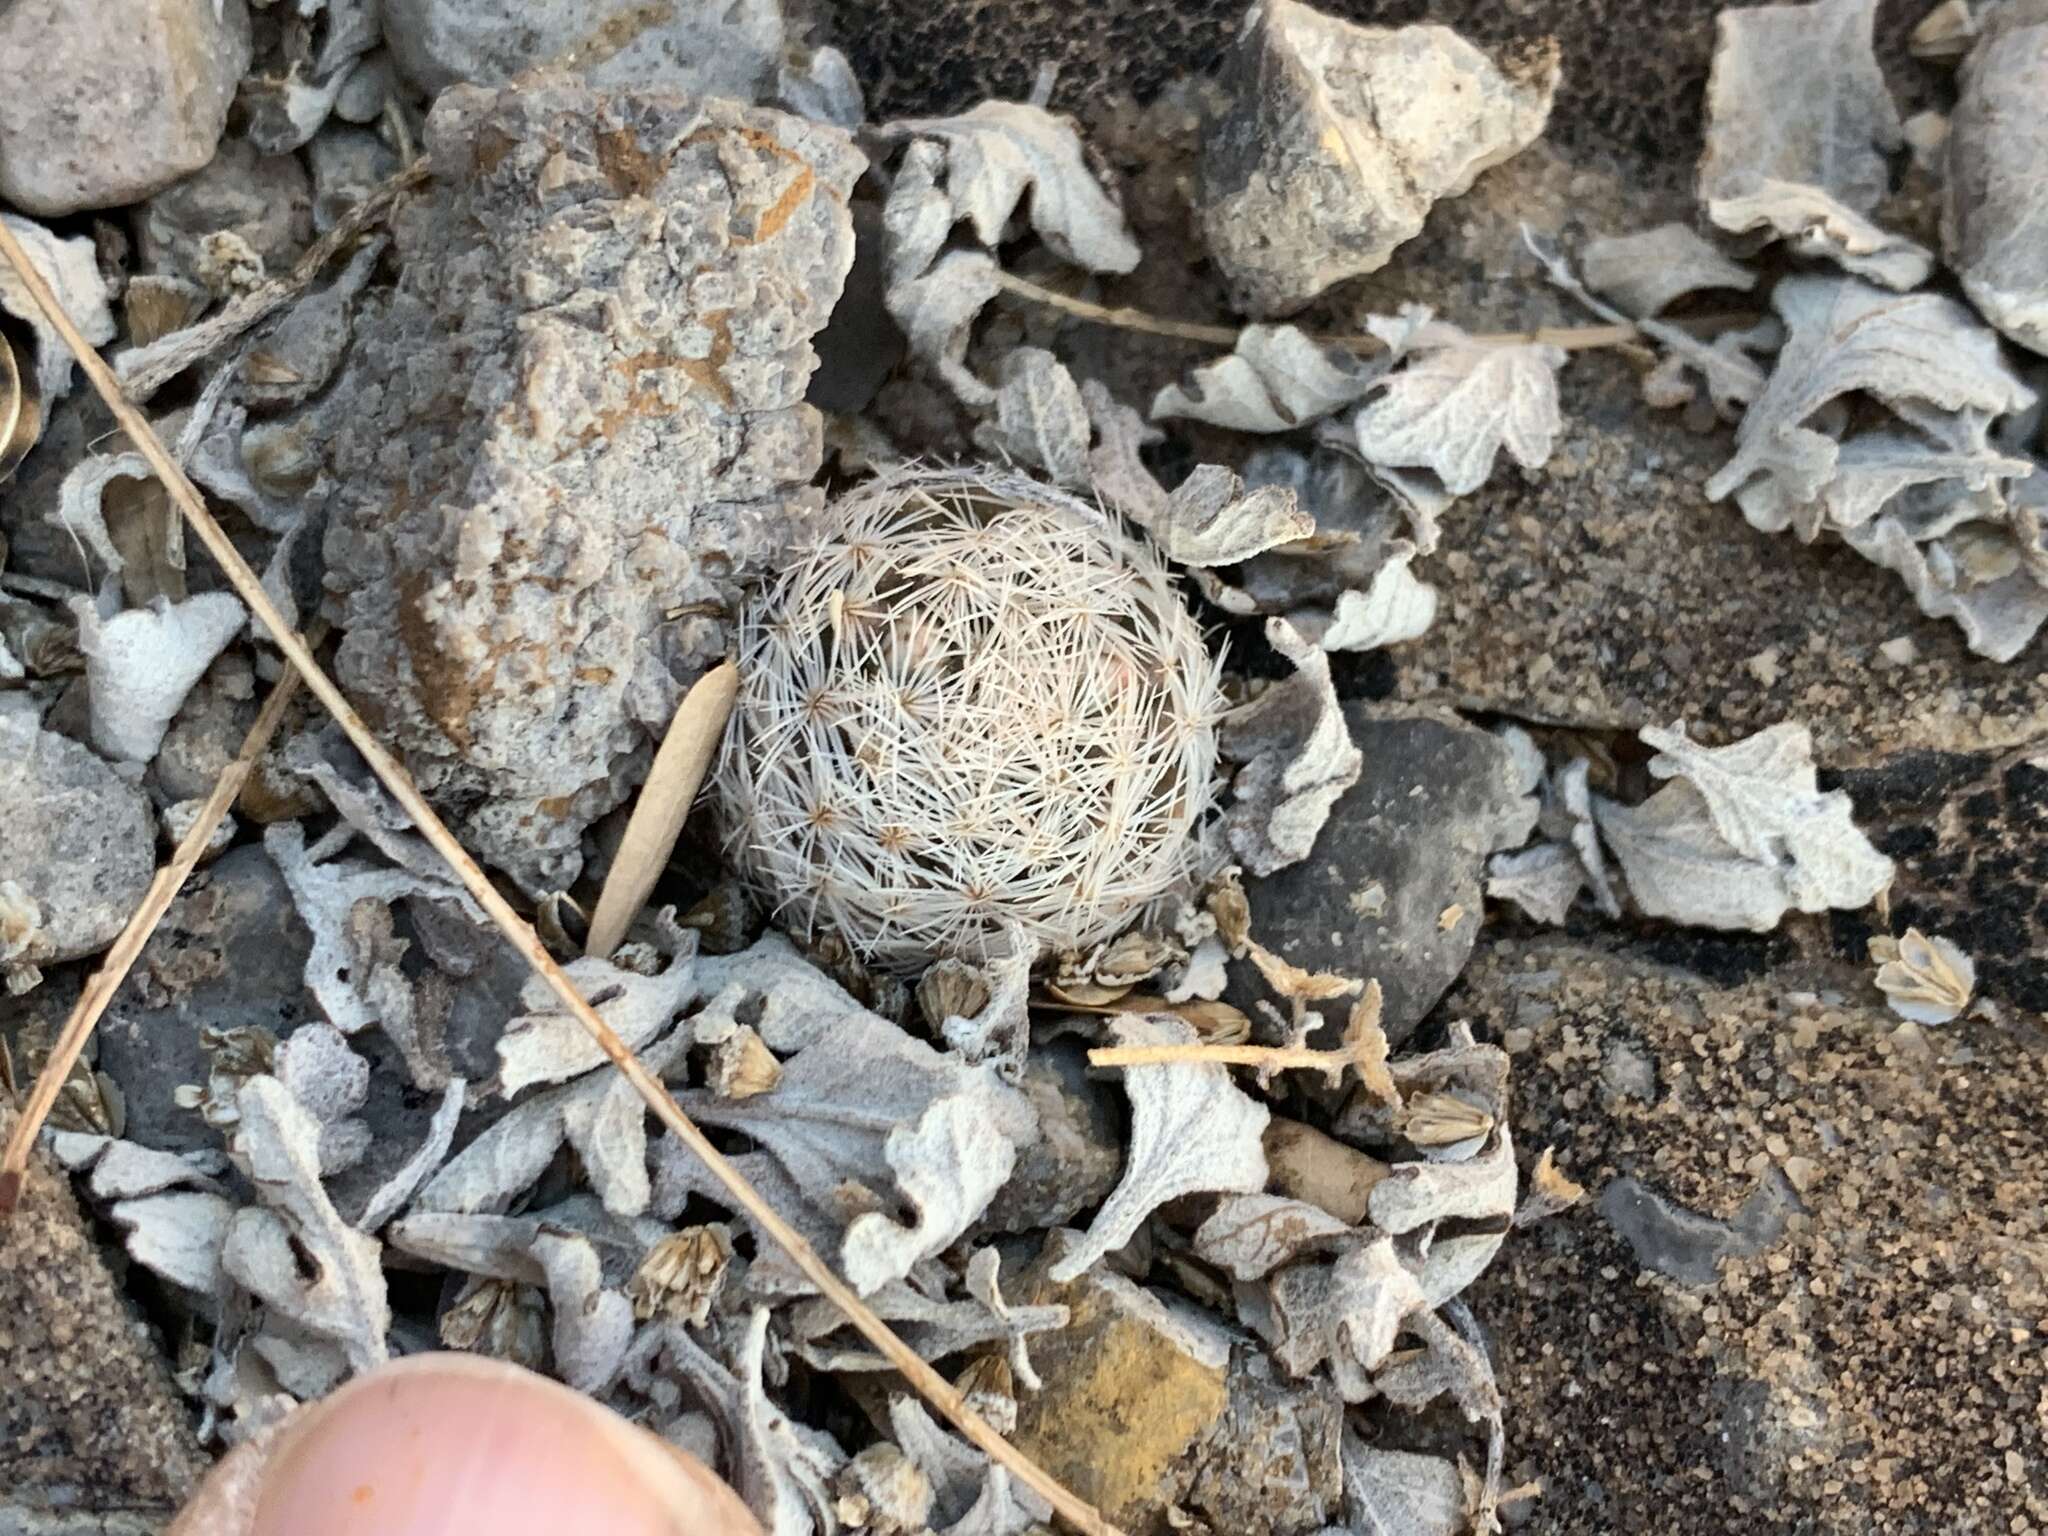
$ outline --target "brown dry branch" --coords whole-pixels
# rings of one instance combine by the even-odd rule
[[[1272,1046],[1194,1042],[1173,1045],[1105,1047],[1089,1051],[1089,1063],[1096,1067],[1129,1067],[1187,1062],[1256,1067],[1263,1081],[1280,1070],[1303,1069],[1321,1072],[1330,1086],[1338,1085],[1347,1071],[1355,1071],[1366,1091],[1388,1103],[1400,1102],[1386,1066],[1388,1046],[1380,1021],[1382,994],[1378,981],[1372,981],[1353,1008],[1341,1044],[1333,1049],[1319,1050],[1300,1045]]]
[[[701,1160],[740,1207],[786,1252],[800,1271],[904,1377],[970,1441],[1089,1536],[1116,1536],[1102,1515],[1015,1448],[969,1407],[959,1392],[884,1323],[719,1151],[576,988],[542,942],[438,817],[398,761],[382,746],[275,606],[141,411],[127,398],[105,362],[82,337],[12,233],[0,224],[0,254],[13,266],[33,301],[70,348],[95,389],[150,464],[197,535],[252,612],[267,626],[281,651],[450,870],[665,1126]]]
[[[0,1158],[0,1219],[11,1214],[18,1202],[33,1144],[91,1034],[163,916],[197,863],[274,735],[300,685],[300,672],[289,668],[271,690],[234,760],[227,766],[169,860],[154,877],[143,898],[77,1000],[44,1065]]]
[[[738,692],[739,674],[732,662],[723,663],[697,680],[680,704],[644,782],[590,920],[585,954],[608,959],[645,903],[670,856],[718,746]]]

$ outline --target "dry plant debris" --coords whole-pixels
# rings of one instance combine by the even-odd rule
[[[1284,957],[1238,879],[1344,874],[1352,808],[1378,784],[1356,658],[1486,617],[1440,595],[1488,486],[1583,471],[1572,450],[1573,357],[1613,347],[1644,368],[1643,395],[1733,439],[1710,488],[1761,530],[1836,539],[1890,569],[1988,659],[2014,661],[2048,618],[2037,381],[2042,267],[2026,241],[2038,4],[1939,8],[1915,47],[1961,63],[1953,121],[1902,126],[1872,55],[1870,0],[1752,8],[1722,17],[1695,224],[1667,223],[1540,258],[1600,324],[1482,329],[1402,265],[1429,212],[1541,133],[1560,77],[1555,45],[1488,54],[1441,26],[1358,27],[1285,0],[1254,5],[1201,120],[1137,171],[1038,96],[871,124],[845,59],[783,35],[772,4],[717,20],[722,101],[670,91],[695,5],[558,74],[524,75],[548,41],[465,28],[472,3],[306,3],[294,25],[260,7],[233,137],[191,181],[135,190],[140,250],[6,216],[0,472],[33,472],[31,512],[1,511],[0,598],[0,772],[21,791],[0,827],[0,970],[38,1008],[109,941],[28,1108],[71,1112],[48,1142],[190,1334],[183,1377],[216,1448],[430,1337],[547,1370],[719,1465],[775,1536],[1017,1536],[1055,1517],[1106,1530],[1079,1476],[1099,1465],[1129,1528],[1460,1536],[1509,1510],[1503,1387],[1465,1295],[1515,1233],[1585,1194],[1549,1152],[1518,1173],[1506,1051],[1444,1013],[1396,1055],[1371,970]],[[1646,754],[1496,722],[1513,780],[1485,891],[1539,922],[1752,929],[1882,904],[1897,871],[1820,777],[1804,705],[1752,735],[1634,722]],[[277,873],[304,934],[285,1015],[193,1034],[175,1103],[198,1150],[152,1146],[79,1050],[185,877],[223,848]],[[1913,1025],[1980,1017],[1970,957],[1912,926],[1869,942],[1877,989]],[[1909,140],[1945,200],[1939,243],[1969,303],[1936,292],[1930,220],[1897,229],[1893,157]],[[118,346],[123,443],[86,445],[70,347],[112,404],[105,345]],[[685,827],[728,703],[714,852]],[[1431,936],[1493,923],[1470,885],[1422,914]],[[331,618],[349,708],[297,628]],[[130,985],[173,996],[202,962],[169,955]],[[285,708],[301,674],[339,732]],[[87,842],[56,836],[52,807],[84,804]],[[1361,887],[1338,910],[1376,921],[1390,893]],[[230,580],[185,562],[187,521]],[[156,823],[183,834],[152,882]],[[1120,1413],[1130,1434],[1059,1440]],[[1173,1411],[1124,1412],[1170,1380]]]

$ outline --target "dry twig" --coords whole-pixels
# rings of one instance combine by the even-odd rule
[[[78,331],[11,232],[0,224],[0,254],[14,267],[26,291],[73,352],[86,375],[249,608],[267,626],[281,651],[463,886],[662,1122],[702,1161],[737,1204],[787,1253],[800,1271],[903,1376],[969,1440],[1088,1536],[1116,1536],[1104,1517],[1009,1443],[969,1407],[959,1391],[895,1334],[854,1292],[712,1143],[576,988],[533,929],[516,911],[432,809],[399,762],[383,747],[280,613],[141,411],[125,396],[111,370]]]
[[[1333,1049],[1319,1050],[1300,1045],[1274,1046],[1212,1044],[1200,1041],[1171,1045],[1091,1048],[1088,1061],[1094,1067],[1130,1067],[1185,1062],[1255,1067],[1263,1080],[1280,1070],[1303,1069],[1321,1072],[1329,1086],[1339,1085],[1346,1071],[1355,1070],[1367,1091],[1387,1102],[1400,1102],[1386,1066],[1388,1044],[1379,1022],[1382,996],[1378,981],[1372,981],[1353,1008],[1341,1044]]]
[[[289,668],[273,687],[234,760],[227,766],[167,864],[158,870],[142,900],[81,993],[56,1040],[0,1158],[0,1219],[10,1215],[18,1202],[32,1145],[90,1036],[158,924],[200,858],[280,724],[300,685],[300,673]]]
[[[731,662],[725,662],[700,678],[684,696],[650,767],[591,917],[585,954],[608,959],[645,903],[668,860],[721,739],[737,693],[740,674]]]

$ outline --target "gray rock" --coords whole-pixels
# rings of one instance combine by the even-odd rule
[[[180,1084],[206,1082],[209,1060],[199,1044],[200,1027],[263,1027],[281,1036],[318,1014],[302,980],[311,942],[283,879],[261,846],[236,847],[191,877],[156,929],[98,1030],[99,1068],[124,1092],[128,1137],[150,1147],[178,1151],[219,1145],[219,1136],[195,1112],[178,1107],[171,1096]]]
[[[1559,75],[1556,44],[1540,44],[1496,61],[1444,26],[1371,27],[1338,20],[1291,0],[1264,0],[1250,12],[1225,70],[1233,106],[1206,132],[1197,205],[1207,243],[1242,310],[1261,317],[1291,314],[1332,284],[1382,267],[1397,246],[1418,233],[1434,201],[1464,192],[1480,172],[1518,152],[1543,131]]]
[[[1472,950],[1482,921],[1481,876],[1488,853],[1524,842],[1535,822],[1536,800],[1519,792],[1512,755],[1500,740],[1444,712],[1378,713],[1356,701],[1344,704],[1345,722],[1365,764],[1359,781],[1337,802],[1308,859],[1274,875],[1245,881],[1256,938],[1283,958],[1303,968],[1379,980],[1384,993],[1383,1024],[1392,1043],[1404,1041],[1461,972]]]
[[[388,50],[379,48],[360,59],[343,84],[334,104],[334,115],[345,123],[365,125],[376,122],[382,115],[388,102],[401,96],[395,68]]]
[[[39,921],[7,959],[15,966],[38,966],[92,954],[112,942],[138,904],[154,873],[154,820],[147,797],[86,746],[42,728],[26,717],[0,717],[0,878],[15,884],[40,912]]]
[[[27,212],[50,216],[132,203],[209,163],[221,135],[237,83],[251,60],[250,24],[244,0],[127,0],[111,8],[97,0],[19,0],[0,11],[0,67],[5,69],[5,88],[0,90],[0,198]]]
[[[418,89],[431,95],[458,81],[498,86],[534,68],[548,66],[575,70],[595,86],[669,89],[749,103],[761,98],[782,58],[783,28],[779,0],[681,0],[652,7],[635,0],[383,0],[384,37],[401,73]]]
[[[1731,1220],[1718,1220],[1685,1208],[1632,1177],[1617,1178],[1607,1185],[1598,1204],[1602,1216],[1626,1239],[1640,1264],[1692,1288],[1706,1288],[1717,1284],[1719,1265],[1723,1259],[1754,1256],[1766,1250],[1783,1234],[1789,1217],[1800,1208],[1798,1198],[1781,1170],[1772,1166]]]
[[[263,155],[243,139],[225,141],[212,161],[202,170],[150,198],[134,220],[144,268],[202,283],[218,272],[218,259],[209,259],[204,243],[221,232],[235,236],[260,258],[272,276],[287,269],[313,237],[312,190],[305,169],[295,155]]]
[[[1942,240],[1966,292],[1987,319],[2018,344],[2048,355],[2048,237],[2043,237],[2042,210],[2048,203],[2048,83],[2048,0],[2010,0],[1987,17],[1984,32],[1961,69],[1959,98],[1951,119]]]
[[[202,798],[211,793],[224,771],[239,752],[258,710],[253,673],[245,655],[232,650],[218,659],[182,702],[145,777],[161,805]]]
[[[306,154],[312,173],[314,229],[322,234],[329,230],[347,211],[399,168],[398,156],[377,134],[365,128],[331,127],[308,144]]]
[[[1226,1383],[1228,1398],[1225,1413],[1207,1442],[1193,1454],[1194,1478],[1181,1504],[1205,1522],[1208,1530],[1233,1536],[1299,1536],[1328,1527],[1342,1515],[1342,1472],[1338,1455],[1345,1403],[1325,1373],[1298,1382],[1285,1379],[1269,1357],[1255,1350],[1235,1350]]]
[[[690,679],[724,654],[740,577],[779,557],[816,500],[822,425],[803,397],[815,359],[808,340],[826,321],[854,254],[846,197],[864,162],[842,131],[773,112],[664,94],[609,94],[553,80],[497,93],[468,87],[445,94],[427,124],[435,181],[394,218],[400,284],[367,302],[344,373],[324,398],[312,437],[329,455],[326,555],[332,614],[343,631],[338,678],[476,852],[535,893],[565,889],[577,875],[583,829],[626,797]]]
[[[1019,1234],[1064,1225],[1080,1212],[1099,1203],[1113,1189],[1122,1170],[1122,1137],[1115,1107],[1104,1084],[1090,1077],[1085,1052],[1072,1041],[1060,1040],[1033,1046],[1020,1086],[1038,1116],[1041,1136],[1020,1152],[1014,1172],[985,1219],[986,1230]]]

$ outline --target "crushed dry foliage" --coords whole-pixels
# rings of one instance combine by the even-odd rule
[[[1249,324],[1219,330],[1105,308],[1066,290],[1131,274],[1146,256],[1074,122],[1029,102],[864,126],[858,83],[829,48],[784,66],[777,91],[808,123],[736,107],[699,131],[800,141],[850,187],[863,143],[876,203],[860,232],[908,360],[823,437],[854,489],[818,516],[814,418],[787,460],[702,477],[705,525],[761,494],[664,615],[694,667],[735,643],[739,697],[714,782],[733,875],[692,912],[638,911],[679,832],[709,742],[663,749],[593,952],[580,954],[582,829],[622,801],[676,695],[671,674],[602,695],[614,731],[576,735],[602,780],[587,802],[497,793],[490,754],[552,739],[514,687],[489,701],[490,747],[441,718],[437,781],[494,847],[517,841],[528,801],[557,819],[548,856],[511,865],[578,988],[768,1199],[892,1326],[1006,1432],[1075,1392],[1061,1331],[1104,1326],[1243,1409],[1247,1392],[1329,1432],[1290,1431],[1311,1502],[1271,1527],[1432,1536],[1499,1528],[1509,1433],[1486,1339],[1460,1298],[1517,1230],[1584,1193],[1545,1149],[1523,1187],[1511,1138],[1510,1054],[1448,1020],[1423,1052],[1391,1057],[1372,978],[1303,971],[1263,947],[1240,883],[1309,860],[1335,803],[1368,772],[1338,701],[1331,656],[1406,643],[1437,623],[1446,510],[1512,464],[1539,473],[1559,440],[1570,335],[1480,336],[1411,303],[1335,337],[1284,320],[1334,281],[1387,263],[1429,208],[1541,133],[1558,59],[1493,60],[1443,28],[1360,28],[1272,0],[1250,13],[1227,79],[1240,94],[1203,160],[1206,229]],[[483,917],[333,731],[296,720],[242,805],[297,910],[313,1023],[207,1030],[208,1073],[176,1099],[219,1146],[180,1154],[121,1139],[117,1115],[53,1132],[50,1147],[188,1318],[198,1354],[182,1375],[210,1445],[237,1444],[356,1373],[436,1341],[544,1368],[722,1468],[773,1534],[1016,1536],[1051,1509],[888,1385],[876,1356],[683,1146],[650,1138],[644,1103],[540,982],[500,990],[483,1044],[458,1040],[453,998],[492,964]],[[1836,539],[1889,570],[1984,657],[2014,661],[2048,619],[2048,481],[2037,461],[2040,400],[2017,351],[2042,336],[1975,204],[1954,206],[1945,240],[1971,304],[1936,289],[1937,253],[1875,222],[1906,135],[1871,54],[1872,0],[1724,12],[1697,188],[1702,219],[1536,252],[1552,279],[1646,357],[1645,400],[1734,430],[1709,491],[1762,530]],[[404,259],[455,241],[427,217],[449,192],[417,168],[368,198],[282,276],[236,234],[185,253],[207,282],[142,273],[127,281],[123,374],[142,398],[186,373],[200,385],[164,432],[202,485],[242,513],[288,615],[317,600],[305,492],[335,493],[313,429],[336,419],[353,327],[390,378],[449,297]],[[1502,722],[1536,839],[1490,860],[1486,891],[1542,924],[1643,918],[1740,931],[1883,901],[1894,870],[1818,777],[1809,726],[1793,720],[1717,744],[1676,723],[1640,731],[1654,792],[1623,795],[1609,764]],[[188,825],[195,796],[164,787],[188,717],[276,663],[235,597],[189,586],[181,529],[135,454],[93,451],[69,468],[47,516],[86,564],[77,591],[37,577],[0,587],[1,785],[86,742],[125,776],[79,777],[37,815],[101,821],[147,772],[168,826]],[[0,975],[17,995],[113,937],[88,895],[37,875],[82,857],[39,825],[0,824]],[[15,468],[73,382],[63,347],[1,272],[0,476]],[[1218,1491],[1229,1433],[1167,1446],[1160,1475],[1109,1515],[1147,1529],[1240,1530],[1260,1490]],[[1974,967],[1953,942],[1912,929],[1871,941],[1874,987],[1904,1019],[1938,1026],[1972,1006]],[[427,122],[393,95],[386,127],[495,172],[475,122],[574,122],[591,98],[561,86],[451,95]],[[1123,400],[1061,348],[1074,317],[1213,344],[1150,402]],[[653,382],[569,431],[593,455],[700,384],[722,398],[697,449],[741,416],[720,335],[708,361],[636,355]],[[619,125],[581,162],[515,158],[508,173],[589,184],[622,229],[678,196]],[[1968,59],[1956,161],[1999,187],[1997,24],[1962,35],[1929,19],[1924,52]],[[94,345],[123,334],[95,244],[6,217]],[[1359,149],[1347,206],[1249,208],[1244,156]],[[835,191],[758,263],[807,293],[846,275],[854,229]],[[284,72],[253,97],[271,141],[317,145],[345,77]],[[361,655],[413,647],[428,573],[378,568],[396,594],[351,595]],[[1223,617],[1258,620],[1285,676],[1239,679],[1182,598],[1178,575]],[[404,1075],[404,1157],[373,1159],[374,1072]],[[1339,81],[1419,80],[1410,119],[1380,127]],[[822,315],[746,318],[762,351],[800,359]],[[1760,311],[1707,335],[1672,318],[1713,290]],[[1167,439],[1242,461],[1198,464],[1169,489],[1146,455]],[[439,1298],[393,1305],[391,1261],[441,1277]],[[334,548],[406,563],[362,517]],[[974,468],[913,468],[931,425]],[[1304,1178],[1274,1150],[1308,1142],[1342,1175]],[[471,523],[455,569],[519,538]],[[524,564],[508,608],[560,578]],[[1262,250],[1233,238],[1256,218],[1288,233]],[[482,706],[411,658],[420,689]],[[817,533],[792,559],[769,513]]]

